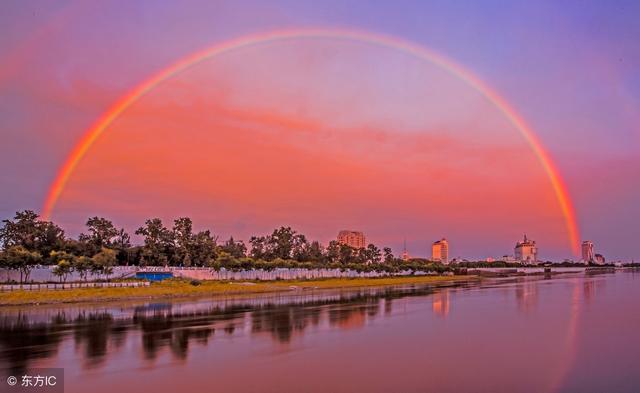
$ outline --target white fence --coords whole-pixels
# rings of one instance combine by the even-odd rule
[[[584,272],[588,269],[585,267],[547,267],[541,266],[539,267],[521,267],[489,268],[468,268],[468,272],[471,273],[476,271],[480,272],[501,273],[509,274],[510,273],[518,273],[533,274],[544,273],[546,269],[550,269],[551,272],[556,273],[577,273]]]
[[[81,288],[97,288],[120,287],[139,287],[150,286],[149,282],[142,281],[138,282],[97,282],[75,283],[57,283],[19,284],[6,284],[0,285],[0,291],[29,290],[61,290]]]

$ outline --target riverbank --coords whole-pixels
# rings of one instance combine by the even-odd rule
[[[154,283],[147,287],[129,288],[85,288],[66,290],[15,291],[0,293],[0,306],[93,302],[125,300],[137,300],[190,297],[208,297],[232,295],[246,295],[276,292],[288,292],[316,289],[335,289],[402,285],[411,284],[427,284],[478,280],[478,276],[403,276],[401,277],[367,278],[339,278],[308,280],[258,281],[208,281],[192,282],[184,280],[170,280]]]

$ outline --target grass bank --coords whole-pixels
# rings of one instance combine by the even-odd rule
[[[339,278],[308,280],[258,281],[201,281],[197,286],[186,280],[173,279],[155,283],[147,287],[129,288],[82,288],[66,290],[14,291],[0,293],[0,306],[90,302],[122,300],[137,300],[167,298],[255,294],[274,292],[295,291],[310,289],[333,289],[367,287],[399,285],[408,284],[421,284],[476,280],[477,276],[405,276],[401,277],[369,278]]]

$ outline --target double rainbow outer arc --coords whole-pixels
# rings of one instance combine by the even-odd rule
[[[320,38],[350,40],[388,47],[408,53],[418,58],[436,65],[465,82],[481,94],[497,108],[523,136],[542,165],[550,181],[566,223],[566,227],[571,248],[576,256],[579,252],[579,233],[574,210],[567,188],[553,162],[541,143],[524,120],[505,99],[471,72],[443,56],[427,48],[396,38],[375,33],[338,29],[297,29],[293,30],[282,30],[246,36],[224,42],[196,52],[159,71],[135,87],[111,106],[85,133],[68,156],[58,173],[49,190],[42,211],[42,216],[48,220],[68,180],[76,167],[94,143],[111,124],[117,118],[133,104],[159,84],[177,74],[206,59],[231,51],[258,44],[281,40],[307,38]]]

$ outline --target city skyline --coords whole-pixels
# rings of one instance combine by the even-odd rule
[[[405,242],[412,255],[430,255],[431,241],[445,233],[456,246],[455,256],[479,259],[506,253],[517,234],[527,233],[545,247],[541,259],[579,259],[582,239],[595,239],[598,252],[611,260],[635,260],[634,229],[640,219],[638,158],[640,85],[636,73],[640,54],[633,38],[639,34],[631,16],[639,5],[627,2],[625,12],[599,5],[522,4],[505,7],[496,3],[458,7],[437,3],[364,6],[357,2],[315,4],[299,2],[246,3],[240,12],[196,1],[191,5],[82,4],[73,1],[11,4],[0,17],[6,38],[0,45],[7,58],[0,68],[0,99],[4,104],[0,165],[6,169],[0,176],[2,220],[25,208],[44,213],[50,205],[52,217],[71,235],[77,235],[86,216],[104,215],[131,231],[140,220],[159,213],[165,221],[185,214],[224,237],[261,233],[280,225],[291,226],[324,242],[334,238],[336,227],[359,227],[375,244],[386,244],[399,253]],[[54,204],[50,203],[62,173],[68,176]],[[105,126],[100,138],[81,144],[100,124]],[[438,20],[447,20],[459,27],[454,34]],[[179,70],[157,79],[177,61]],[[95,31],[93,20],[104,20],[104,30]],[[505,37],[504,28],[516,32]]]
[[[272,236],[301,236],[300,240],[308,244],[315,243],[319,253],[327,251],[335,243],[348,246],[355,250],[365,250],[373,245],[379,251],[381,256],[389,250],[395,258],[408,262],[412,260],[424,260],[441,263],[447,265],[451,262],[500,262],[534,264],[547,262],[558,263],[564,262],[605,264],[606,257],[594,251],[594,243],[589,240],[581,241],[581,259],[564,258],[559,260],[551,258],[539,258],[537,242],[524,234],[523,239],[517,241],[512,254],[501,254],[497,257],[490,256],[472,257],[457,255],[451,258],[449,241],[444,237],[431,243],[431,249],[429,254],[410,253],[405,242],[401,251],[382,244],[368,241],[364,231],[349,229],[340,230],[335,238],[326,242],[311,238],[291,227],[281,226],[271,232]],[[129,232],[126,228],[120,228],[107,218],[94,216],[85,222],[86,229],[75,238],[81,243],[86,241],[96,230],[96,225],[111,228],[112,236],[118,236],[127,247],[138,247],[146,245],[147,227],[157,225],[175,236],[181,225],[188,229],[189,233],[199,229],[199,235],[203,235],[215,245],[241,251],[239,255],[250,255],[254,249],[261,253],[269,233],[261,234],[253,234],[251,238],[243,239],[232,234],[226,239],[206,228],[196,226],[190,217],[177,217],[173,222],[174,227],[171,231],[160,218],[150,218],[145,221],[145,226]],[[27,222],[45,224],[53,228],[63,242],[76,240],[55,222],[47,220],[32,211],[15,212],[15,217],[3,221],[0,225],[0,230],[12,227],[19,228]],[[610,260],[609,263],[635,263],[635,259],[629,260]],[[255,249],[254,240],[260,241]],[[40,255],[49,258],[48,253]],[[386,262],[382,258],[379,262]]]

